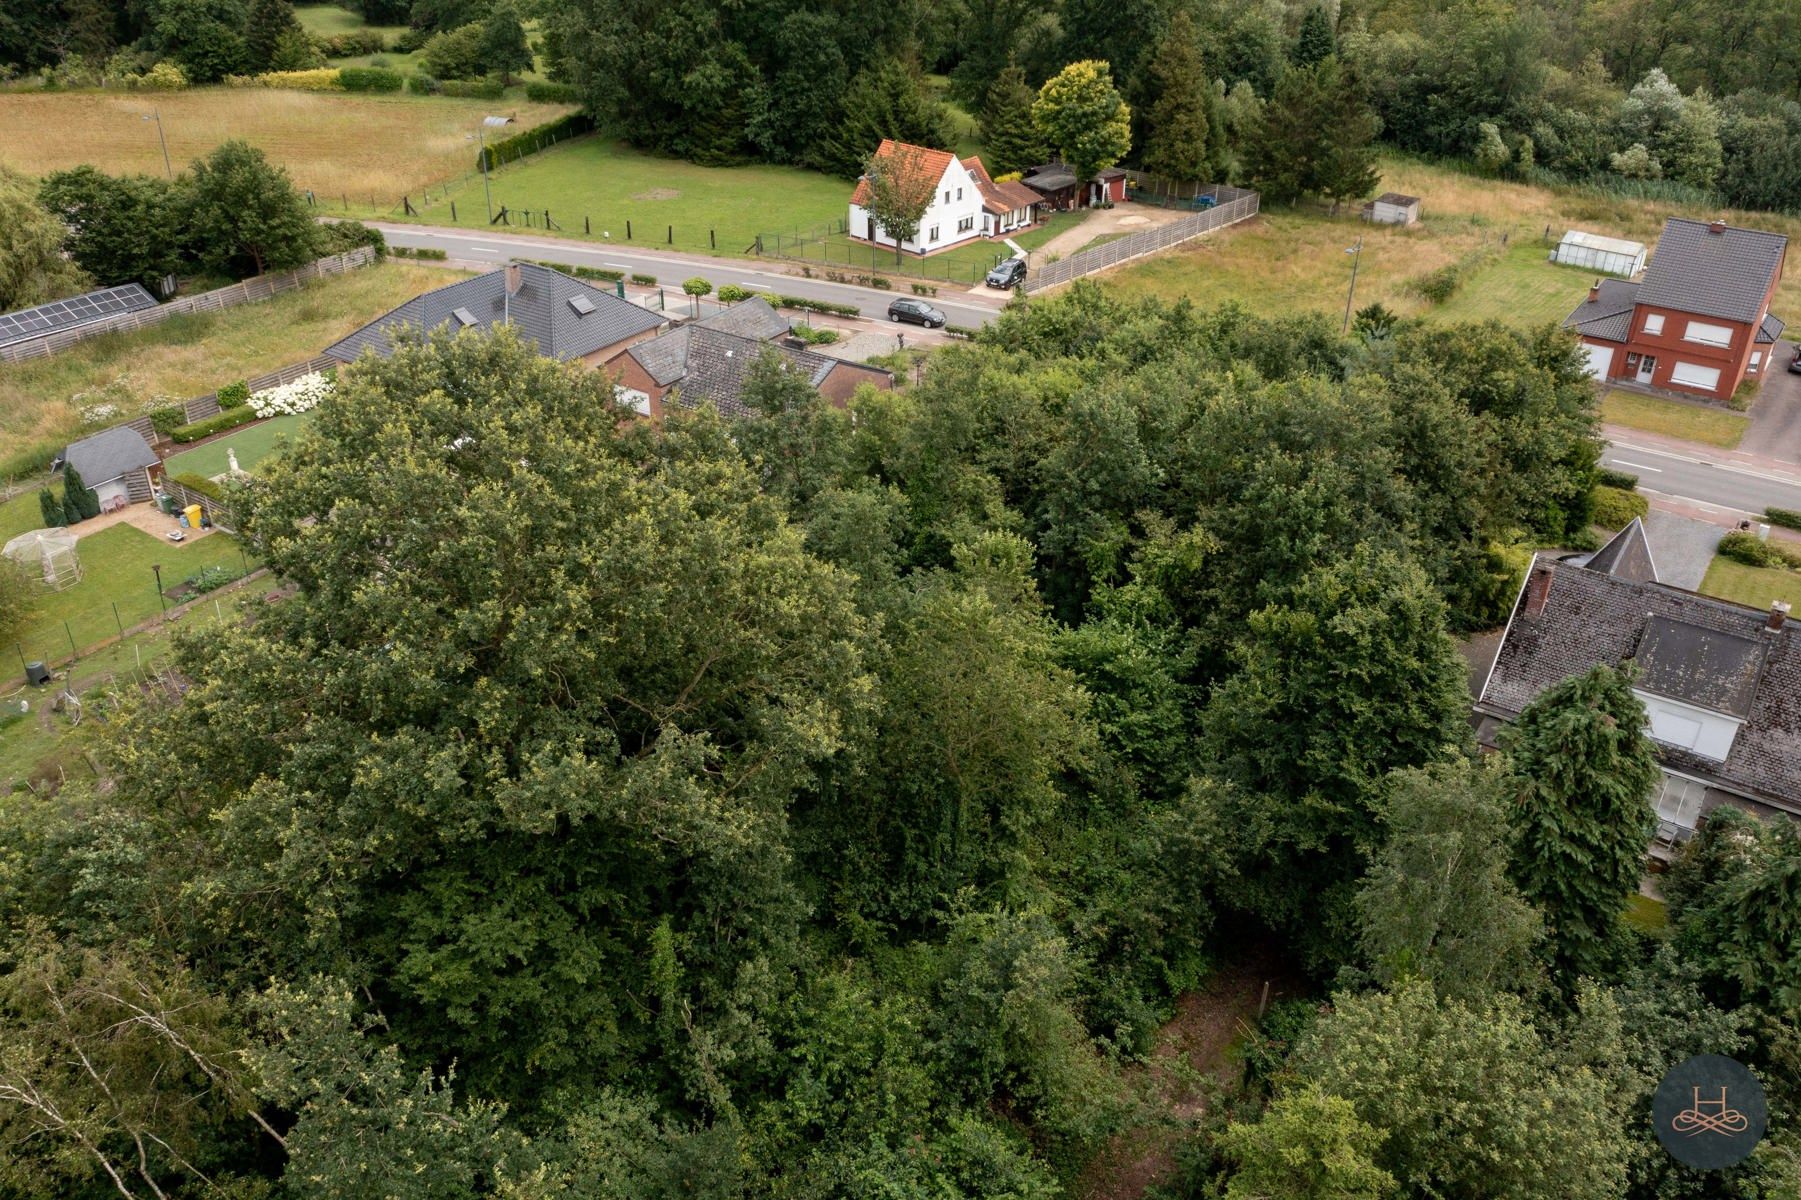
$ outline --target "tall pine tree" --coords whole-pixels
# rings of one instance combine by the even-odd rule
[[[68,523],[62,502],[50,488],[46,487],[41,489],[39,494],[41,517],[46,527],[58,527]]]
[[[93,489],[87,486],[72,462],[64,467],[64,510],[72,509],[75,514],[69,523],[99,515],[99,500]]]
[[[249,68],[254,71],[272,70],[276,62],[278,48],[284,36],[302,32],[289,0],[251,0],[247,16],[244,37],[245,54]]]
[[[1147,171],[1181,181],[1218,179],[1222,149],[1213,88],[1203,64],[1198,32],[1186,8],[1176,12],[1150,66],[1156,99],[1149,108],[1143,159]]]
[[[1337,53],[1336,38],[1331,19],[1324,6],[1317,3],[1303,15],[1290,55],[1291,62],[1297,67],[1308,68]]]
[[[942,107],[927,95],[918,76],[902,62],[889,58],[857,75],[845,98],[845,111],[835,133],[819,150],[817,167],[847,179],[856,179],[884,138],[935,149],[947,148],[953,139]]]
[[[1031,115],[1031,107],[1036,94],[1028,85],[1024,71],[1011,63],[996,78],[988,91],[980,120],[981,132],[986,149],[985,164],[993,175],[1022,171],[1045,160],[1046,152]]]
[[[1645,731],[1647,716],[1625,673],[1603,664],[1548,689],[1524,709],[1503,739],[1515,788],[1511,873],[1522,894],[1545,914],[1555,972],[1568,987],[1579,977],[1600,975],[1608,964],[1621,913],[1643,874],[1647,847],[1656,827],[1649,797],[1661,774]]]
[[[1249,176],[1267,201],[1292,203],[1308,194],[1330,199],[1333,205],[1368,194],[1379,180],[1374,141],[1381,125],[1350,72],[1343,69],[1336,58],[1327,58],[1310,68],[1287,71],[1264,110],[1258,131],[1248,140],[1247,167]]]

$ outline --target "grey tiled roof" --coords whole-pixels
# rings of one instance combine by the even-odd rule
[[[1787,239],[1781,235],[1728,226],[1722,233],[1711,233],[1708,223],[1676,218],[1669,219],[1644,275],[1639,298],[1642,303],[1756,325],[1765,316],[1765,302],[1782,263]]]
[[[1763,629],[1769,613],[1661,584],[1608,574],[1537,555],[1477,708],[1510,719],[1547,688],[1595,665],[1637,662],[1641,688],[1743,717],[1743,723],[1723,764],[1661,744],[1657,753],[1666,764],[1754,798],[1801,811],[1801,625],[1789,619],[1778,633]],[[1534,587],[1549,582],[1543,611],[1534,617],[1525,611]]]
[[[116,426],[69,445],[62,455],[63,463],[73,465],[79,473],[85,486],[92,487],[159,463],[159,457],[140,434],[128,426]]]
[[[634,305],[605,290],[536,264],[520,264],[520,289],[507,298],[504,268],[419,295],[326,349],[324,354],[346,362],[355,360],[366,348],[384,356],[392,352],[390,332],[403,325],[431,331],[448,323],[453,331],[461,327],[453,314],[460,308],[476,317],[476,326],[484,330],[509,321],[523,337],[535,341],[542,355],[566,362],[667,324],[667,318]],[[578,295],[594,307],[590,313],[578,314],[567,302]]]
[[[1774,343],[1780,339],[1785,329],[1785,322],[1773,315],[1766,314],[1759,328],[1755,341],[1764,344]]]
[[[1585,336],[1608,341],[1625,342],[1630,330],[1634,307],[1640,295],[1641,284],[1615,279],[1602,279],[1597,298],[1591,302],[1586,297],[1563,321],[1563,328],[1573,329]]]
[[[810,385],[817,388],[836,364],[836,360],[808,351],[795,350],[695,324],[687,328],[687,371],[674,392],[678,404],[692,409],[711,402],[721,414],[732,418],[758,415],[742,401],[742,393],[751,365],[766,351],[783,357],[790,369],[800,372]]]
[[[1576,560],[1590,570],[1640,582],[1654,582],[1657,578],[1649,543],[1642,520],[1636,516],[1626,527],[1617,533],[1599,550],[1584,560]]]
[[[789,332],[789,323],[763,298],[752,298],[731,306],[706,318],[682,325],[662,335],[631,347],[628,352],[659,386],[667,387],[681,379],[688,372],[689,330],[696,328],[705,328],[758,341],[766,341]]]
[[[788,320],[780,315],[768,301],[760,297],[753,297],[736,303],[693,324],[763,341],[788,333],[790,326]]]

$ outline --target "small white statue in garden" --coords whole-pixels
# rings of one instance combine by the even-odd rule
[[[229,471],[234,476],[242,474],[237,457],[235,453],[235,449],[227,448],[227,454]]]

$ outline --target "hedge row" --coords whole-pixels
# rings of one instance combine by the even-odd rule
[[[777,294],[767,298],[778,307],[794,308],[848,317],[860,316],[861,310],[858,306],[811,299],[803,297]]]
[[[1768,508],[1763,515],[1767,523],[1801,531],[1801,512],[1780,508]]]
[[[540,266],[580,279],[616,282],[623,280],[626,276],[625,271],[603,268],[597,268],[575,265],[567,265],[545,260],[529,260]]]
[[[489,143],[478,156],[477,171],[491,169],[506,161],[511,161],[537,151],[547,142],[594,131],[595,126],[592,118],[585,113],[575,112],[528,130]],[[456,94],[450,92],[446,83],[446,94]]]
[[[190,490],[216,500],[224,500],[223,489],[211,479],[196,473],[186,472],[173,476],[174,481],[181,484]]]
[[[1635,490],[1639,482],[1639,476],[1602,466],[1597,471],[1597,482],[1603,485],[1628,490]]]
[[[448,256],[446,250],[431,248],[416,248],[395,246],[389,248],[388,252],[397,257],[436,261],[445,261]]]
[[[1785,569],[1801,569],[1801,554],[1770,541],[1760,539],[1753,533],[1736,530],[1725,535],[1719,544],[1718,553],[1730,559],[1754,567],[1769,567]]]
[[[537,103],[575,103],[579,101],[579,95],[574,87],[568,84],[549,82],[532,82],[527,84],[526,93],[528,100]]]
[[[224,409],[220,413],[205,419],[176,427],[168,433],[172,440],[178,443],[188,443],[257,419],[257,414],[253,406],[245,405],[241,407]]]
[[[402,90],[405,84],[405,77],[400,72],[389,69],[372,67],[344,67],[339,70],[339,84],[344,90],[352,92],[396,93]]]
[[[445,80],[436,82],[436,93],[449,97],[466,98],[498,99],[503,96],[504,90],[498,78],[489,78],[478,80]]]

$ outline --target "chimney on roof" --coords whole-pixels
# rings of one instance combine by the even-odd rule
[[[1587,303],[1592,304],[1598,302],[1599,294],[1601,286],[1601,281],[1598,277],[1591,286],[1588,293]]]
[[[1553,574],[1547,566],[1535,569],[1526,586],[1524,611],[1527,616],[1536,617],[1542,614],[1547,604],[1553,581]]]
[[[518,293],[521,285],[521,271],[519,265],[515,263],[508,263],[505,268],[505,275],[506,293],[510,296]]]
[[[1722,218],[1716,218],[1709,224],[1708,229],[1709,233],[1715,235],[1720,235],[1724,233],[1727,227],[1725,220]]]
[[[1778,600],[1773,602],[1766,622],[1765,629],[1770,632],[1782,632],[1791,607],[1788,602]]]

